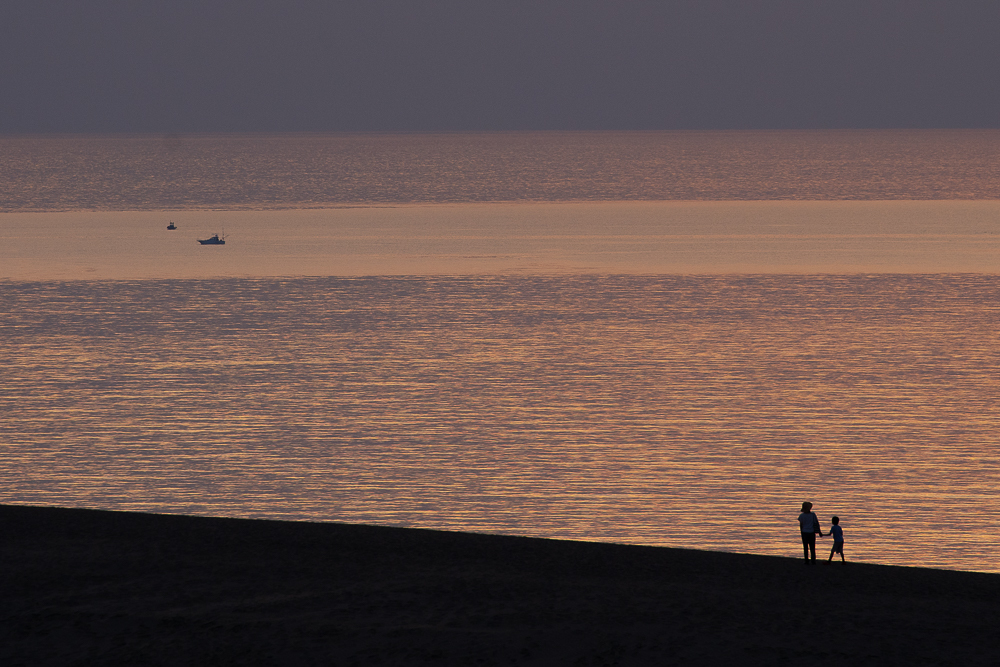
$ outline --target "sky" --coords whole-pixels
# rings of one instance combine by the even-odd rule
[[[1000,2],[976,0],[663,0],[655,1],[529,0],[36,0],[5,3],[0,12],[0,133],[89,132],[433,131],[1000,127]]]

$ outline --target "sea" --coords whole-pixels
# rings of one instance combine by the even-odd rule
[[[1000,158],[1000,131],[978,130],[846,131],[38,136],[0,136],[0,502],[196,515],[371,524],[802,557],[797,518],[801,502],[812,501],[825,533],[838,515],[849,561],[1000,573]],[[216,233],[225,245],[198,244]]]

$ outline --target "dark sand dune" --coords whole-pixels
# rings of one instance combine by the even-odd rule
[[[857,564],[805,567],[798,559],[348,525],[255,521],[11,506],[0,506],[2,557],[0,617],[0,665],[208,665],[247,664],[414,665],[645,665],[670,664],[777,665],[1000,665],[1000,575]]]

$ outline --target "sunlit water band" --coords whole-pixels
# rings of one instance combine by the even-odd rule
[[[832,514],[841,516],[850,560],[1000,572],[1000,559],[990,545],[1000,530],[998,384],[1000,277],[985,275],[793,275],[785,276],[530,276],[6,282],[0,290],[0,429],[2,502],[303,520],[360,522],[799,556],[796,513],[802,499],[814,502],[825,529]]]

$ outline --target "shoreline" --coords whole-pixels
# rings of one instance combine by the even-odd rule
[[[2,505],[3,552],[0,662],[13,665],[122,664],[606,664],[643,665],[656,663],[770,665],[803,658],[812,663],[995,664],[995,654],[988,641],[1000,616],[1000,575],[856,563],[808,566],[795,558],[345,524],[309,523]]]

